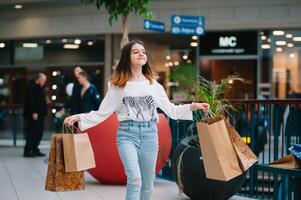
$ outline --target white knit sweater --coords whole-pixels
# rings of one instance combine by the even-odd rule
[[[164,112],[172,119],[177,119],[192,120],[192,112],[189,104],[181,105],[175,105],[169,101],[164,89],[158,82],[154,80],[152,84],[147,80],[145,81],[128,81],[125,87],[123,88],[111,85],[108,90],[98,110],[87,113],[80,114],[79,128],[83,131],[96,125],[103,121],[110,116],[113,112],[117,112],[118,119],[119,121],[130,120],[139,121],[143,121],[158,120],[158,114],[156,108],[158,107]]]

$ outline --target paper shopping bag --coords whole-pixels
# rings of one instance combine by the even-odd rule
[[[197,122],[197,126],[199,138],[200,145],[202,153],[206,176],[207,178],[216,180],[227,181],[242,174],[242,170],[241,170],[237,156],[231,140],[229,136],[225,121],[223,118],[216,118],[212,119],[209,119],[201,122]]]
[[[85,187],[84,175],[83,171],[75,172],[65,172],[64,158],[63,149],[63,141],[62,134],[53,134],[51,138],[49,158],[48,165],[47,175],[46,179],[45,190],[57,192],[64,191],[83,190]]]
[[[226,124],[227,130],[231,140],[234,147],[234,149],[238,158],[240,166],[243,172],[244,171],[245,171],[258,161],[257,157],[252,151],[249,147],[242,139],[238,132],[232,127],[230,123],[225,120],[224,120]]]
[[[68,172],[73,172],[80,171],[96,167],[93,150],[90,141],[89,137],[87,133],[81,133],[79,134],[63,134],[63,143],[64,151],[65,171]]]
[[[297,159],[294,155],[290,154],[288,155],[283,157],[277,160],[276,160],[269,164],[269,166],[274,167],[288,169],[301,169],[301,161]]]

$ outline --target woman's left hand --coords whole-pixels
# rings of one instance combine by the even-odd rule
[[[193,111],[198,109],[199,110],[206,110],[204,111],[209,110],[210,106],[209,104],[205,103],[193,103],[191,104],[190,105],[190,109]]]

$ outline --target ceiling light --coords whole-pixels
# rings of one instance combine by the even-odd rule
[[[0,43],[0,48],[4,48],[5,47],[5,43],[1,42],[3,43]]]
[[[295,54],[294,53],[290,53],[289,56],[290,58],[294,58],[295,56]]]
[[[192,40],[197,40],[198,38],[198,36],[192,36]]]
[[[53,100],[53,101],[57,99],[56,95],[52,95],[51,99]]]
[[[262,35],[261,38],[261,40],[266,40],[268,38],[264,35]]]
[[[168,63],[170,68],[171,67],[173,66],[173,63],[171,62]]]
[[[193,63],[192,62],[191,59],[188,59],[187,62],[189,64]]]
[[[75,39],[74,42],[76,44],[81,44],[81,40],[79,39]]]
[[[276,36],[284,35],[286,33],[284,31],[276,30],[278,31],[273,31],[273,35],[278,35]]]
[[[56,109],[52,109],[52,112],[53,114],[56,113]]]
[[[181,57],[185,60],[188,59],[188,55],[183,55],[183,57]]]
[[[38,47],[38,44],[36,43],[24,43],[21,45],[25,48],[34,48]]]
[[[67,49],[78,49],[79,47],[79,45],[77,44],[64,44],[64,48]]]
[[[57,71],[53,71],[52,74],[52,76],[57,76]]]
[[[195,47],[199,46],[198,45],[198,43],[196,42],[192,42],[191,41],[190,46]]]
[[[282,52],[284,50],[280,47],[277,47],[276,50],[278,52]]]
[[[170,60],[171,58],[171,56],[167,55],[166,58],[166,60]]]
[[[286,41],[276,41],[275,44],[279,46],[283,46],[287,44]]]
[[[68,40],[65,38],[63,38],[62,41],[64,43],[66,43]]]
[[[288,42],[287,47],[291,48],[295,46],[294,45],[293,43],[289,43]]]
[[[177,62],[176,60],[174,63],[175,66],[178,66],[179,64],[178,60]]]
[[[24,6],[20,4],[16,4],[15,7],[15,9],[22,9],[23,7]]]
[[[52,85],[52,89],[55,90],[57,89],[57,85]]]
[[[261,47],[263,49],[269,49],[270,48],[270,44],[262,44]]]
[[[293,41],[301,41],[301,37],[293,37]]]
[[[269,39],[268,37],[267,42],[269,42],[270,44],[271,41],[270,37]]]
[[[48,38],[46,41],[47,44],[50,44],[51,42],[50,38],[49,40]]]
[[[286,38],[292,38],[294,36],[291,34],[286,34]]]
[[[93,41],[89,41],[86,43],[90,46],[92,46],[94,44]]]

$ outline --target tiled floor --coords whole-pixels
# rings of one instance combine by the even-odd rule
[[[120,200],[124,199],[125,193],[125,186],[102,185],[87,173],[86,174],[86,188],[84,191],[68,192],[61,192],[57,193],[44,191],[44,187],[47,168],[47,158],[22,158],[22,147],[2,147],[0,149],[0,200]],[[185,200],[189,199],[184,195],[178,196],[178,190],[176,184],[173,182],[157,178],[155,182],[155,189],[151,200]],[[235,195],[231,200],[246,199]],[[41,150],[44,152],[48,152],[49,150],[47,147]]]

